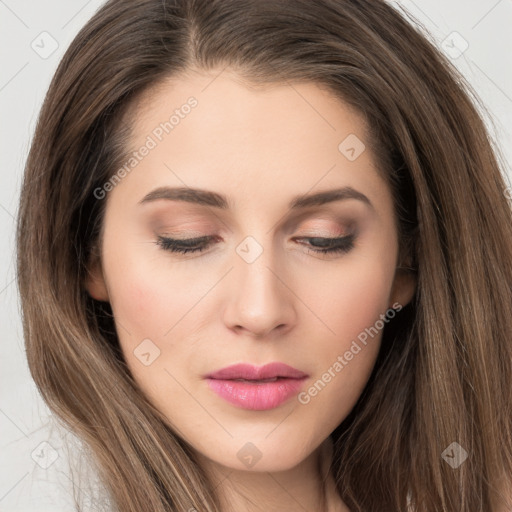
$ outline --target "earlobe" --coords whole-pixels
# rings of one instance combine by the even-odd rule
[[[390,296],[390,308],[393,304],[397,303],[404,307],[412,300],[416,291],[417,281],[415,272],[409,269],[399,267],[396,271],[391,293]]]
[[[98,257],[93,264],[88,267],[88,271],[85,282],[85,287],[91,297],[99,301],[109,302],[109,296],[100,260]]]

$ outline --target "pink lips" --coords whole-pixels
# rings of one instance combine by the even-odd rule
[[[242,408],[252,410],[268,410],[279,406],[299,391],[304,381],[308,375],[285,364],[277,362],[258,367],[248,364],[236,364],[212,373],[206,376],[209,388],[230,403]]]

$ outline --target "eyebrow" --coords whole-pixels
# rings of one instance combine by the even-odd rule
[[[139,202],[139,204],[147,203],[162,199],[168,200],[181,201],[205,206],[209,206],[225,210],[230,210],[230,203],[224,195],[211,191],[186,187],[179,187],[175,188],[167,187],[160,187],[145,195]],[[290,210],[297,210],[315,206],[319,206],[336,201],[351,199],[355,199],[361,201],[373,209],[375,208],[366,195],[349,186],[339,188],[306,195],[300,195],[292,198],[288,206]]]

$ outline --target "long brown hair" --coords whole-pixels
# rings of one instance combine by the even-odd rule
[[[363,114],[370,128],[379,163],[389,180],[399,218],[400,249],[403,265],[417,274],[416,296],[384,330],[381,349],[372,375],[356,406],[332,435],[335,449],[332,469],[341,498],[352,511],[401,510],[460,512],[497,511],[498,497],[512,471],[512,215],[498,161],[467,84],[422,33],[383,0],[109,0],[77,35],[60,63],[44,101],[25,170],[17,229],[18,280],[28,361],[32,375],[50,409],[90,446],[116,506],[123,512],[220,511],[219,498],[188,444],[167,425],[164,416],[148,402],[130,375],[119,348],[109,305],[90,298],[83,283],[91,261],[99,257],[98,242],[106,200],[97,200],[93,191],[109,180],[123,162],[130,108],[138,94],[160,81],[190,69],[211,70],[229,67],[254,83],[309,81],[325,87]],[[454,468],[441,455],[454,441],[468,453],[467,461]]]

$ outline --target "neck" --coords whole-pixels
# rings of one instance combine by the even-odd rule
[[[223,512],[277,512],[301,510],[314,510],[320,512],[350,512],[343,503],[337,492],[333,476],[330,469],[332,457],[332,440],[328,438],[312,454],[296,466],[285,471],[270,472],[236,470],[219,465],[201,456],[201,460],[212,480],[219,496]]]

